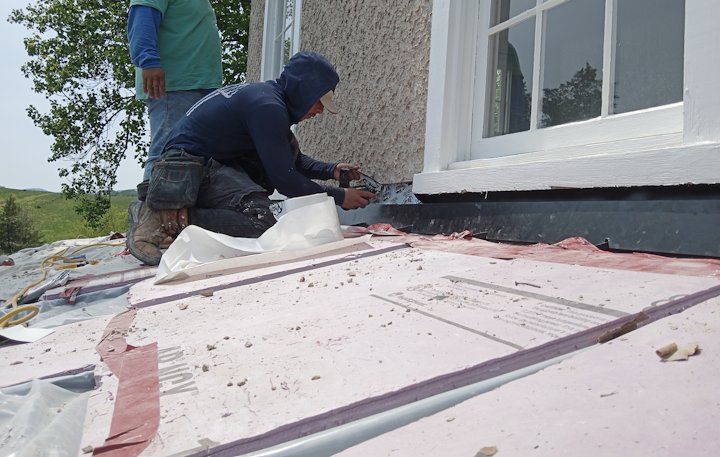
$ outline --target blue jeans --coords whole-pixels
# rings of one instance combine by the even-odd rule
[[[195,103],[215,89],[195,89],[197,90],[168,91],[165,97],[158,99],[147,99],[146,104],[148,111],[150,124],[151,140],[147,159],[144,168],[143,177],[143,181],[149,181],[154,163],[161,155],[165,145],[172,130],[175,125]]]

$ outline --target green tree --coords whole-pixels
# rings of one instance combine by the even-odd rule
[[[544,95],[542,113],[542,126],[546,127],[555,125],[584,120],[599,116],[601,112],[602,88],[602,80],[598,78],[598,70],[586,63],[584,67],[577,71],[570,80],[553,89],[543,89]]]
[[[10,254],[27,247],[37,246],[41,244],[41,238],[39,232],[35,229],[33,220],[30,216],[16,201],[14,195],[10,195],[5,199],[0,216],[0,254]]]
[[[48,162],[62,161],[66,166],[59,168],[59,175],[68,182],[62,184],[62,193],[77,202],[75,209],[93,229],[101,227],[110,207],[110,200],[119,164],[129,150],[135,150],[135,158],[141,164],[147,155],[148,139],[144,103],[135,100],[134,69],[130,61],[126,32],[128,2],[115,0],[39,0],[23,9],[13,10],[8,20],[32,31],[32,35],[23,42],[30,59],[22,68],[24,75],[33,81],[33,91],[45,95],[50,107],[45,113],[32,105],[27,108],[28,115],[45,134],[54,138]],[[224,83],[243,82],[246,71],[250,0],[210,0],[216,13],[223,46]]]

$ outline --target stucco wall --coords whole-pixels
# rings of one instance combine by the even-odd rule
[[[298,125],[298,134],[303,152],[316,158],[329,161],[343,160],[360,164],[365,172],[382,182],[411,181],[414,173],[422,171],[432,2],[428,0],[387,1],[383,0],[302,0],[300,49],[322,52],[335,66],[341,79],[336,92],[336,101],[340,111],[339,115],[323,114]],[[262,36],[263,19],[259,11],[264,5],[263,0],[253,0],[252,11],[250,57],[254,66],[248,65],[249,80],[257,80],[259,76],[259,59]]]
[[[263,34],[265,0],[251,0],[251,9],[250,26],[248,42],[248,57],[246,75],[247,82],[255,82],[260,80],[261,58]]]

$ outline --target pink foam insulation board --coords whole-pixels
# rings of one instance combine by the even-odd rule
[[[35,378],[41,378],[79,369],[100,363],[100,358],[95,351],[95,347],[99,341],[108,322],[112,316],[106,316],[75,323],[56,328],[55,332],[36,342],[16,345],[3,345],[0,349],[0,386],[6,386],[28,381]]]
[[[362,443],[340,453],[343,457],[366,456],[526,456],[670,456],[674,455],[717,456],[720,445],[720,393],[715,383],[720,376],[720,300],[715,298],[627,334],[613,341],[587,350],[533,375],[507,384],[448,409]],[[671,343],[681,346],[691,343],[698,344],[699,352],[685,361],[663,362],[655,351]]]
[[[129,298],[138,308],[125,329],[117,328],[131,348],[157,347],[158,383],[154,390],[145,383],[149,405],[159,393],[159,408],[148,421],[158,421],[157,434],[146,445],[141,455],[174,455],[225,446],[230,455],[237,455],[329,428],[394,405],[397,394],[413,396],[413,388],[450,374],[522,353],[641,312],[719,286],[717,277],[684,276],[580,266],[521,259],[509,260],[415,248],[400,244],[372,241],[373,249],[328,257],[325,261],[309,259],[224,275],[155,286],[150,279],[133,286]],[[101,382],[89,401],[83,444],[99,448],[111,434],[123,433],[122,423],[111,420],[127,379],[114,380],[116,375],[82,343],[80,351],[97,361]],[[98,320],[84,337],[100,342],[107,320]],[[31,343],[23,360],[28,370],[47,371],[36,359],[27,359],[37,345]],[[61,345],[74,346],[64,328],[52,335]],[[136,399],[132,405],[147,413],[146,405]],[[138,425],[128,422],[126,433]]]

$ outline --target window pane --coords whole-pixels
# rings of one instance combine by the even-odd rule
[[[530,125],[531,95],[533,76],[534,18],[523,22],[490,37],[491,50],[493,58],[490,75],[488,79],[490,100],[488,107],[488,117],[489,121],[488,136],[495,136],[528,130]]]
[[[518,14],[536,6],[536,0],[493,0],[491,17],[493,18],[492,25],[496,25]]]
[[[281,66],[284,66],[292,56],[293,43],[295,23],[295,10],[296,4],[295,0],[285,0],[284,11],[284,20],[282,38],[282,58]]]
[[[615,59],[614,113],[620,113],[682,101],[683,96],[684,22],[685,0],[618,0]]]
[[[571,0],[547,11],[545,22],[545,59],[542,65],[543,77],[542,114],[540,122],[541,127],[551,126],[598,117],[601,113],[604,12],[605,0]]]

